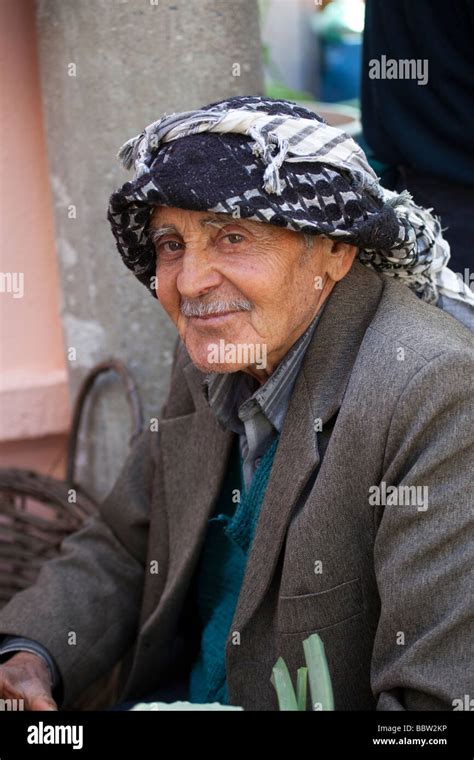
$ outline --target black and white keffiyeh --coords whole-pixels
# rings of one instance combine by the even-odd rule
[[[122,146],[118,155],[126,168],[135,168],[134,178],[111,196],[107,215],[123,261],[156,298],[155,290],[150,285],[156,269],[156,253],[148,232],[148,225],[154,208],[159,205],[227,214],[307,233],[320,234],[357,245],[359,259],[364,265],[404,281],[423,300],[436,305],[440,294],[474,306],[474,293],[446,266],[450,256],[449,245],[442,235],[440,223],[428,210],[417,206],[407,192],[397,194],[382,187],[359,145],[344,132],[328,125],[312,111],[287,101],[248,96],[224,100],[193,111],[165,115]]]

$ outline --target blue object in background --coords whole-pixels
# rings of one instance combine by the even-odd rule
[[[351,100],[359,96],[361,72],[362,45],[360,41],[329,41],[321,40],[321,76],[320,89],[317,95],[322,102],[335,102]]]
[[[315,98],[326,102],[335,102],[355,100],[359,98],[361,76],[362,38],[364,27],[365,3],[361,0],[333,0],[319,12],[314,14],[311,22],[311,26],[317,38],[320,51],[320,86]]]

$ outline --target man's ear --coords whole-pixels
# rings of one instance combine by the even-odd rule
[[[357,253],[357,247],[348,243],[332,240],[326,260],[326,270],[330,278],[336,282],[342,279],[349,271]]]

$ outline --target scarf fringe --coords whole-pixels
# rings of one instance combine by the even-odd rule
[[[130,139],[122,145],[117,154],[117,158],[121,161],[122,164],[125,169],[130,170],[134,163],[134,155],[135,147],[140,139],[141,135],[137,135],[136,137]]]

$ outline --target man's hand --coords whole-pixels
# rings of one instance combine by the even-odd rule
[[[19,651],[0,666],[0,699],[23,699],[25,710],[32,711],[59,710],[52,697],[50,673],[47,664],[41,656],[25,651]]]

